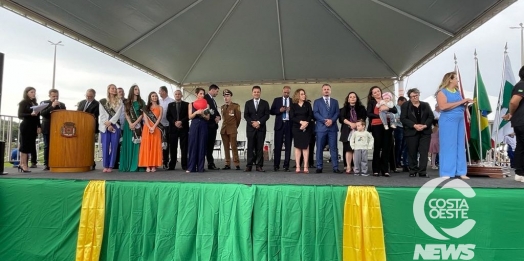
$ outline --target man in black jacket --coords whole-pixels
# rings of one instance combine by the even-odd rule
[[[174,92],[175,102],[169,103],[167,111],[166,117],[169,122],[169,144],[170,161],[168,164],[168,170],[175,170],[177,160],[178,144],[180,139],[181,157],[181,165],[183,170],[187,170],[188,158],[188,142],[189,124],[188,111],[189,103],[182,101],[182,93],[179,89]]]
[[[256,171],[261,172],[265,172],[263,169],[263,149],[266,133],[266,123],[269,118],[270,112],[269,104],[267,101],[260,99],[261,91],[260,86],[254,86],[252,89],[252,94],[253,98],[245,102],[244,117],[246,121],[247,150],[247,162],[245,172],[250,172],[254,163],[256,166]]]
[[[49,170],[49,154],[50,134],[51,116],[51,112],[61,109],[67,109],[64,103],[58,101],[59,95],[59,91],[56,89],[49,89],[49,100],[44,101],[40,104],[46,103],[48,106],[41,111],[42,121],[41,126],[42,124],[42,132],[44,140],[44,170]]]
[[[283,166],[284,171],[289,172],[289,165],[292,147],[292,124],[289,117],[289,112],[292,100],[289,96],[291,90],[291,86],[284,86],[282,92],[282,96],[276,97],[271,105],[270,114],[275,115],[274,136],[274,171],[278,171],[280,167],[281,156],[282,146],[284,143],[285,150],[285,154]]]
[[[210,117],[208,121],[208,137],[206,155],[207,160],[208,164],[208,169],[213,170],[219,170],[219,168],[215,166],[214,161],[213,154],[216,138],[218,127],[218,123],[221,119],[221,118],[216,101],[213,99],[218,95],[219,87],[213,83],[209,88],[208,93],[204,96],[209,106],[210,112]]]
[[[503,119],[511,121],[511,125],[514,129],[516,140],[516,146],[514,154],[515,180],[518,181],[524,182],[524,114],[524,66],[522,66],[519,71],[520,80],[514,87],[512,91],[509,107],[507,114],[503,116]]]
[[[434,117],[431,107],[427,102],[420,102],[420,91],[416,88],[408,90],[407,94],[409,98],[409,101],[402,104],[400,117],[404,130],[404,138],[406,142],[408,151],[409,177],[415,177],[417,173],[421,177],[427,177],[427,173],[426,170],[428,162],[428,153],[431,139],[432,129],[432,125]]]
[[[95,122],[95,134],[99,133],[98,123],[99,111],[99,103],[96,99],[95,101],[96,91],[93,89],[88,89],[85,94],[86,99],[80,102],[77,108],[77,111],[83,111],[92,114],[94,118]],[[96,166],[96,163],[93,163],[92,170],[94,170]],[[94,154],[94,150],[92,153]]]

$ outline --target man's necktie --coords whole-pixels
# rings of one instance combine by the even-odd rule
[[[180,102],[176,102],[177,117],[177,121],[179,121],[180,109]]]
[[[255,100],[255,110],[258,110],[258,100]]]
[[[85,112],[89,106],[91,102],[88,101],[87,100],[83,111]]]
[[[329,98],[325,98],[325,102],[328,109],[329,110],[330,109]]]
[[[287,98],[284,98],[284,107],[286,107],[286,109],[283,114],[283,119],[286,120],[287,116]]]

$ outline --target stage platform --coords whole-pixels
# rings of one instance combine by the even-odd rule
[[[391,177],[366,177],[343,174],[332,174],[331,163],[325,163],[322,175],[315,173],[315,169],[311,169],[309,174],[296,174],[294,169],[290,169],[290,172],[285,172],[281,169],[277,172],[273,171],[272,162],[266,162],[265,172],[256,172],[253,167],[253,172],[243,172],[246,162],[241,162],[241,170],[207,170],[202,173],[187,173],[179,168],[172,170],[164,170],[160,168],[155,173],[137,172],[119,172],[115,170],[110,173],[103,173],[100,161],[96,170],[82,173],[52,173],[41,168],[31,169],[32,173],[19,173],[16,168],[4,168],[9,174],[0,178],[28,178],[61,179],[125,181],[159,181],[182,182],[238,184],[281,184],[304,185],[338,185],[343,186],[356,185],[360,186],[367,185],[382,187],[420,187],[429,179],[420,177],[409,177],[407,172],[391,173]],[[467,182],[471,187],[486,188],[524,188],[524,183],[514,182],[514,171],[510,171],[510,177],[502,179],[483,177],[472,177]],[[439,175],[438,170],[428,169],[429,178],[435,178]],[[219,160],[216,165],[222,169],[223,163]],[[343,172],[343,165],[338,168]]]
[[[400,261],[417,260],[524,260],[524,254],[522,218],[524,214],[524,183],[514,181],[513,176],[503,179],[476,177],[466,181],[436,179],[438,172],[430,169],[430,178],[410,178],[407,173],[392,173],[392,177],[366,177],[330,173],[331,165],[325,165],[324,174],[297,174],[290,172],[246,172],[233,170],[207,171],[203,173],[186,173],[182,170],[126,173],[102,173],[100,169],[84,173],[54,173],[33,168],[31,173],[20,173],[8,168],[9,175],[0,176],[0,261],[79,260],[279,260],[379,260]]]

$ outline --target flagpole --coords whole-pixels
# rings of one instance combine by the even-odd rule
[[[464,136],[466,143],[466,149],[468,160],[468,164],[472,165],[471,164],[471,158],[469,141],[467,137],[467,125],[466,120],[467,122],[466,112],[464,112],[465,115],[464,119],[465,137]],[[455,71],[458,78],[459,83],[459,87],[461,91],[461,95],[462,99],[464,99],[463,90],[460,73],[459,74],[458,64],[456,56],[456,54],[454,54],[455,66]],[[467,111],[467,106],[466,109]]]
[[[480,121],[481,121],[480,109],[478,103],[479,103],[478,99],[479,95],[478,82],[478,61],[476,49],[475,50],[474,54],[475,58],[475,76],[476,74],[475,81],[475,91],[477,96],[477,100],[473,102],[473,108],[474,110],[476,105],[476,109],[474,113],[476,113],[477,117],[478,128],[479,138],[479,147],[480,151],[479,156],[480,163],[484,162],[483,161],[482,140],[481,129],[481,125]]]
[[[497,159],[496,155],[498,151],[497,147],[499,143],[499,126],[501,123],[501,118],[496,116],[500,116],[501,110],[501,104],[503,92],[505,84],[505,74],[506,58],[508,54],[507,49],[508,49],[507,44],[507,42],[506,42],[504,54],[503,65],[502,76],[501,87],[499,93],[497,107],[495,121],[493,126],[496,128],[495,131],[495,155],[494,164],[496,167]]]

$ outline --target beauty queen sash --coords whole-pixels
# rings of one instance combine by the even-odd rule
[[[161,133],[162,144],[162,148],[164,151],[167,147],[167,138],[165,128],[160,122],[157,126]],[[157,118],[151,110],[150,110],[145,113],[149,120],[154,123],[158,120]]]
[[[113,118],[116,113],[116,111],[112,108],[111,108],[107,99],[101,99],[99,102],[101,103],[104,109],[109,116],[108,118],[110,119]]]
[[[141,143],[142,129],[142,127],[140,123],[138,123],[132,131],[133,136],[132,137],[132,141],[134,144],[138,144]],[[130,117],[132,122],[136,122],[139,117],[138,115],[141,115],[142,111],[141,109],[138,109],[138,113],[137,110],[136,112],[132,105],[133,102],[131,101],[130,113]]]

